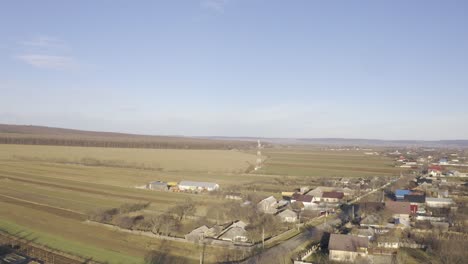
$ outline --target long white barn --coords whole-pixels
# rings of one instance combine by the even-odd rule
[[[186,181],[181,181],[178,186],[179,189],[185,191],[187,190],[198,191],[196,190],[200,191],[204,190],[209,191],[213,191],[219,189],[219,185],[217,183],[207,182]]]

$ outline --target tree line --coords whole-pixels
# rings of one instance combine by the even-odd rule
[[[243,141],[232,141],[212,140],[191,138],[161,137],[114,137],[110,138],[102,137],[85,137],[78,135],[75,136],[71,135],[64,136],[58,135],[32,135],[10,134],[0,134],[0,144],[13,144],[36,145],[72,146],[89,147],[101,147],[124,148],[138,148],[161,149],[239,149],[254,148],[256,143]]]

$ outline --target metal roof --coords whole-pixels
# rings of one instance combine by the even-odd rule
[[[207,188],[215,188],[219,186],[218,184],[211,182],[205,182],[187,181],[181,181],[179,184],[179,186],[188,186],[192,187]]]
[[[449,198],[433,198],[427,197],[426,200],[426,202],[433,202],[448,203],[453,203],[453,200]]]
[[[364,237],[361,237],[349,235],[335,234],[331,234],[329,244],[329,250],[347,251],[350,252],[357,252],[358,248],[367,248],[368,246],[368,239]]]
[[[404,195],[412,194],[411,193],[411,191],[410,190],[406,190],[398,189],[395,191],[395,195],[398,197],[404,197]]]

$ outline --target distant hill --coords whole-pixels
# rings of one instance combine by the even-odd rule
[[[163,136],[141,135],[120,133],[88,131],[50,127],[40,126],[16,125],[0,124],[0,144],[13,144],[46,145],[77,146],[102,147],[144,148],[167,149],[242,149],[255,147],[255,143],[250,141],[236,140],[221,140],[176,136]]]
[[[389,140],[367,139],[357,139],[335,138],[264,138],[242,137],[202,137],[206,139],[214,139],[252,141],[260,140],[264,142],[276,144],[303,145],[351,146],[370,146],[393,147],[416,147],[457,148],[468,148],[468,140],[441,140],[435,141],[413,140]]]

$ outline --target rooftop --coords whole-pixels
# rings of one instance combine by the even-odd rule
[[[283,217],[297,217],[297,213],[289,209],[287,209],[283,211],[278,214],[278,216]]]
[[[409,194],[411,195],[405,195],[404,197],[404,201],[412,203],[424,203],[426,199],[427,198],[423,195]]]
[[[453,200],[449,198],[434,198],[428,197],[427,199],[426,197],[426,202],[433,202],[448,203],[453,203]]]
[[[367,248],[369,243],[367,238],[349,235],[335,234],[331,234],[329,244],[329,250],[347,251],[350,252],[357,252],[359,248]]]
[[[308,203],[312,202],[313,198],[313,196],[309,195],[304,195],[296,193],[294,195],[293,193],[292,199],[300,202],[308,202]]]
[[[401,202],[387,201],[385,204],[385,208],[394,214],[409,214],[411,213],[410,204],[409,202]]]
[[[219,185],[218,184],[211,182],[205,182],[187,181],[181,181],[179,184],[179,186],[191,186],[203,188],[215,188]]]
[[[333,198],[342,199],[344,197],[344,193],[342,192],[330,191],[332,192],[323,192],[322,197],[323,198]]]
[[[395,191],[395,195],[398,197],[404,197],[406,195],[411,194],[411,191],[409,190],[398,189]]]

